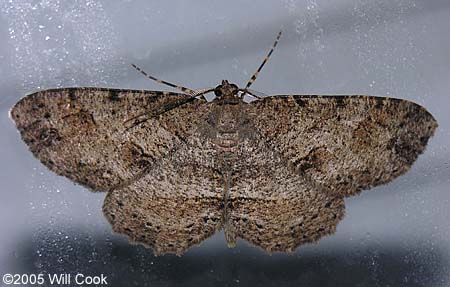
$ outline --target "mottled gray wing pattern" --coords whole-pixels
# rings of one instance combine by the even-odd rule
[[[133,241],[143,244],[152,248],[156,254],[171,253],[181,254],[191,246],[199,243],[219,230],[223,224],[224,192],[224,184],[219,161],[220,153],[209,138],[205,134],[212,103],[207,103],[200,106],[189,114],[180,114],[180,110],[175,114],[191,124],[194,128],[189,131],[189,136],[184,137],[184,142],[177,150],[160,159],[146,175],[122,189],[111,192],[106,197],[103,208],[104,213],[113,227],[114,231],[127,235]]]
[[[195,99],[183,94],[163,92],[86,88],[48,90],[27,96],[16,104],[11,111],[11,116],[34,155],[52,170],[96,191],[109,191],[102,210],[115,231],[126,235],[132,240],[153,248],[156,254],[172,252],[181,253],[194,244],[200,242],[222,227],[223,184],[213,158],[217,157],[215,149],[199,141],[199,129],[209,111],[205,101]],[[185,105],[177,105],[187,101]]]
[[[11,116],[33,154],[52,170],[94,190],[109,191],[102,208],[114,230],[128,236],[131,240],[152,247],[156,253],[181,253],[191,246],[200,242],[222,227],[231,246],[238,236],[269,251],[292,251],[301,244],[315,241],[323,236],[334,232],[337,224],[344,214],[343,197],[389,181],[408,170],[417,157],[422,152],[437,126],[436,121],[425,109],[416,104],[402,100],[364,96],[283,96],[269,97],[239,106],[210,103],[177,93],[89,88],[70,88],[42,91],[28,96],[17,103],[11,111]]]
[[[180,254],[193,245],[199,243],[213,234],[222,227],[223,219],[223,183],[220,175],[210,158],[216,151],[212,148],[197,146],[191,146],[182,148],[162,159],[158,163],[149,173],[125,188],[108,193],[104,203],[103,210],[114,231],[127,235],[130,240],[152,248],[155,254],[173,253]]]
[[[249,114],[256,131],[266,140],[271,149],[279,153],[290,169],[301,175],[322,191],[331,194],[347,196],[380,184],[386,183],[407,171],[425,147],[437,126],[435,119],[422,107],[409,101],[396,99],[367,96],[273,96],[250,103]]]
[[[141,124],[127,129],[126,121],[141,114],[150,112],[156,114],[164,108],[186,100],[189,96],[183,94],[163,92],[96,88],[65,88],[37,92],[22,99],[12,108],[10,115],[33,154],[47,167],[58,174],[69,178],[96,191],[107,191],[127,185],[147,172],[153,164],[177,148],[189,134],[193,128],[189,120],[203,100],[195,100],[176,109],[154,118],[149,119]]]
[[[250,120],[246,118],[247,126],[242,130],[247,130],[247,137],[239,143],[236,164],[230,178],[227,205],[225,229],[227,240],[233,242],[236,237],[240,237],[256,245],[261,247],[269,253],[277,251],[290,252],[300,245],[306,243],[313,242],[324,236],[335,232],[336,225],[344,215],[344,202],[341,196],[328,194],[318,189],[302,176],[292,171],[278,152],[270,147],[262,135],[253,129]]]

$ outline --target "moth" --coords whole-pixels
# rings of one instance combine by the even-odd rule
[[[281,31],[266,57],[243,89],[225,80],[216,87],[196,91],[155,78],[133,64],[137,70],[152,80],[176,88],[179,92],[97,88],[63,88],[38,91],[23,98],[10,110],[10,115],[32,153],[50,170],[94,191],[107,193],[102,210],[114,231],[128,236],[130,240],[152,248],[155,254],[172,253],[180,254],[223,228],[228,246],[233,247],[239,237],[269,252],[292,252],[300,245],[316,241],[334,232],[338,223],[344,216],[344,198],[378,185],[386,183],[405,173],[424,150],[438,123],[426,109],[410,101],[392,98],[369,96],[346,96],[281,95],[262,97],[249,89],[279,42]],[[215,99],[206,101],[205,93],[215,93]],[[245,95],[253,97],[254,101],[244,101]]]

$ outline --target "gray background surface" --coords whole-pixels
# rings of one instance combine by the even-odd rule
[[[132,1],[50,0],[14,1],[0,0],[0,273],[78,273],[108,276],[109,286],[221,286],[247,285],[266,286],[450,286],[450,149],[450,4],[449,0],[397,1],[346,0],[334,1],[295,0],[273,1]],[[235,249],[227,249],[223,233],[218,233],[181,257],[172,256],[154,257],[149,249],[128,244],[122,236],[114,234],[100,211],[105,194],[94,194],[49,171],[36,160],[28,150],[8,117],[8,110],[21,97],[38,89],[72,86],[95,86],[166,90],[130,68],[129,63],[136,63],[155,76],[195,89],[217,85],[224,78],[243,86],[261,61],[281,28],[284,34],[277,49],[252,88],[267,94],[364,94],[395,97],[414,101],[426,107],[436,118],[440,126],[423,154],[408,173],[389,184],[378,187],[346,200],[346,217],[338,226],[336,234],[323,239],[317,244],[301,247],[293,255],[275,254],[270,256],[240,240]]]

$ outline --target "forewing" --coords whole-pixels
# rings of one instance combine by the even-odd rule
[[[250,103],[249,112],[256,131],[264,137],[272,149],[276,150],[286,162],[287,166],[319,188],[332,194],[351,195],[374,186],[388,182],[407,171],[425,147],[437,126],[436,121],[426,109],[410,101],[388,98],[365,96],[274,96]]]
[[[199,243],[213,234],[222,227],[223,213],[223,183],[220,175],[211,162],[209,156],[215,153],[214,149],[195,145],[187,145],[169,156],[162,159],[147,175],[123,189],[108,193],[103,206],[104,214],[112,225],[114,231],[128,236],[130,240],[152,248],[156,254],[173,253],[181,254],[191,246]]]
[[[23,139],[37,158],[50,169],[60,175],[65,176],[96,191],[106,191],[125,186],[142,176],[157,161],[177,148],[181,144],[192,128],[189,121],[189,115],[195,116],[195,112],[202,101],[196,100],[168,112],[127,129],[125,124],[127,120],[150,111],[157,112],[164,108],[186,100],[189,96],[181,94],[164,92],[94,88],[64,88],[37,92],[22,99],[12,109],[10,114],[21,134]]]

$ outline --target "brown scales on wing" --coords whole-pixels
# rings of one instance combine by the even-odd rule
[[[218,230],[224,227],[229,245],[233,246],[238,236],[268,251],[291,251],[303,244],[316,241],[325,235],[333,233],[344,214],[344,197],[392,180],[407,171],[425,147],[437,126],[436,121],[422,106],[403,100],[365,96],[284,96],[270,97],[247,103],[242,100],[244,96],[271,54],[279,39],[279,34],[273,47],[243,90],[225,80],[216,88],[196,91],[160,80],[136,68],[151,79],[178,89],[183,93],[92,88],[53,89],[32,94],[19,101],[11,111],[11,115],[25,142],[36,157],[51,170],[93,190],[108,192],[102,210],[115,231],[124,234],[134,241],[153,248],[156,254],[185,252],[191,245],[198,244]],[[201,95],[214,91],[216,100],[208,103]]]

